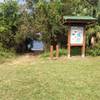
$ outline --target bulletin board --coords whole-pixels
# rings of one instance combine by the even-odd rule
[[[70,39],[70,44],[73,45],[83,45],[83,38],[84,28],[82,27],[75,26],[71,26]]]

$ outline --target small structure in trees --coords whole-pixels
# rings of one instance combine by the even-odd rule
[[[85,53],[86,39],[86,35],[85,30],[87,29],[85,29],[87,25],[88,25],[92,24],[96,22],[96,18],[95,18],[88,16],[63,16],[63,21],[64,25],[67,25],[68,27],[68,45],[67,43],[68,51],[68,59],[70,57],[71,53],[71,47],[81,47],[82,57],[85,57]]]

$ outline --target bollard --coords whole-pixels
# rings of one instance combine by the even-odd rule
[[[59,47],[60,46],[56,45],[56,58],[60,57],[59,56]]]
[[[53,59],[53,45],[51,45],[50,48],[50,58]]]

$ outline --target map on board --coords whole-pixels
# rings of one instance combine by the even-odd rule
[[[75,45],[79,44],[83,44],[83,31],[84,31],[83,27],[76,27],[72,26],[71,29],[71,30],[70,43],[73,44],[77,44]]]

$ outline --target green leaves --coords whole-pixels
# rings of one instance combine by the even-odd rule
[[[13,47],[14,45],[14,41],[15,43],[14,39],[16,32],[18,20],[18,13],[17,15],[18,11],[18,3],[16,1],[10,0],[5,1],[7,0],[4,1],[4,2],[0,4],[0,42],[2,42],[4,46],[10,48],[8,47]]]
[[[98,26],[100,23],[100,19],[99,3],[98,3],[97,7],[94,8],[94,5],[92,5],[85,0],[51,0],[47,2],[46,0],[26,0],[26,3],[23,5],[19,5],[17,4],[19,3],[14,0],[5,0],[5,2],[1,3],[0,4],[0,42],[1,42],[8,47],[15,47],[17,43],[18,45],[23,44],[25,41],[27,37],[37,38],[35,34],[39,32],[42,33],[42,38],[41,38],[46,44],[50,44],[51,37],[59,37],[63,35],[61,34],[66,35],[63,33],[66,33],[65,30],[64,26],[62,24],[62,16],[64,15],[68,15],[68,16],[72,15],[79,16],[85,16],[92,15],[93,9],[97,10],[96,16],[98,16]],[[92,29],[92,31],[94,30],[98,30],[99,32],[99,28],[95,28],[97,29]],[[59,40],[61,43],[61,39],[59,39]],[[91,32],[91,28],[89,31]],[[87,1],[92,1],[90,0],[89,0]],[[95,0],[97,1],[99,0]],[[99,1],[100,3],[100,0]],[[67,28],[66,29],[67,31]]]

